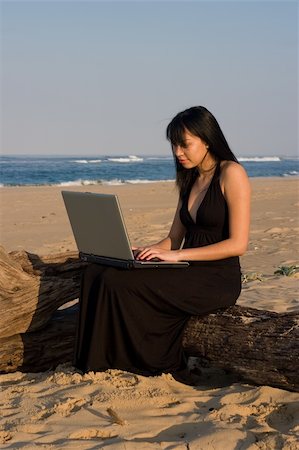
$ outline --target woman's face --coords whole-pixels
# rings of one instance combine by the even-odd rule
[[[184,168],[189,169],[196,167],[199,167],[207,151],[207,147],[205,143],[198,137],[192,134],[186,130],[184,137],[184,145],[173,146],[173,151],[177,159]]]

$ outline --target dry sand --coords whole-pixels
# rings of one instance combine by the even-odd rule
[[[1,390],[0,397],[0,449],[110,449],[114,450],[153,449],[228,450],[233,449],[294,450],[299,448],[299,394],[265,386],[256,386],[236,382],[223,372],[205,370],[202,385],[195,388],[185,386],[177,382],[169,375],[148,378],[117,370],[82,375],[68,363],[50,372],[34,374],[13,373],[0,375]],[[281,312],[299,310],[298,275],[288,277],[273,273],[279,266],[298,264],[299,196],[297,179],[263,178],[252,180],[252,224],[248,253],[240,259],[246,279],[238,304]],[[23,249],[40,255],[75,250],[75,245],[60,194],[61,189],[54,187],[1,188],[1,243],[8,251]],[[120,199],[132,244],[152,243],[166,235],[170,226],[176,205],[176,192],[172,183],[154,183],[145,185],[103,186],[88,186],[88,191],[117,193]],[[87,191],[86,187],[79,187],[72,190]]]

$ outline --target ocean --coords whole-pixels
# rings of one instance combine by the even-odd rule
[[[159,181],[169,181],[174,180],[175,176],[174,162],[172,156],[143,156],[129,155],[127,156],[92,156],[88,157],[68,156],[0,156],[0,186],[50,185],[63,186],[69,186],[99,184],[111,184],[116,185],[128,183],[147,183]],[[299,159],[283,158],[275,156],[267,157],[239,157],[239,161],[245,168],[250,177],[299,177]]]

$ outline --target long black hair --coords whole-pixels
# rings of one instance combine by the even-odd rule
[[[204,143],[208,145],[210,154],[218,161],[228,160],[238,162],[237,159],[231,150],[216,119],[204,106],[196,106],[187,109],[177,114],[171,121],[167,127],[166,134],[167,138],[170,142],[173,148],[177,146],[185,146],[185,134],[186,130],[195,136],[199,137]],[[198,174],[198,168],[186,169],[184,168],[173,153],[176,167],[176,182],[181,196],[187,191],[194,182]]]

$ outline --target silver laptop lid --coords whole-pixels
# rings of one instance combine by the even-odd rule
[[[86,193],[67,191],[62,191],[62,194],[74,236],[79,251],[86,254],[114,258],[130,260],[134,259],[121,211],[117,196],[112,194],[106,194]]]

